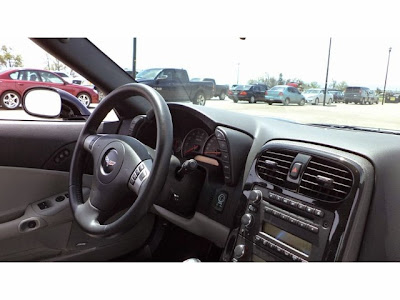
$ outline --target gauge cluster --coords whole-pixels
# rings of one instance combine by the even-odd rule
[[[196,128],[191,130],[185,135],[183,139],[177,138],[174,139],[174,152],[179,155],[183,158],[192,158],[198,155],[203,155],[209,157],[214,158],[218,160],[221,156],[221,150],[215,134],[209,135],[204,129]]]
[[[239,179],[248,154],[253,141],[251,137],[244,133],[218,124],[201,114],[195,113],[184,106],[178,106],[171,109],[171,113],[173,125],[173,143],[171,152],[175,157],[179,159],[181,164],[190,159],[194,159],[204,168],[208,171],[212,178],[217,178],[216,180],[230,186],[234,185]],[[156,150],[157,133],[156,120],[145,121],[140,126],[135,136],[139,141]],[[129,135],[133,120],[125,122],[119,131]]]

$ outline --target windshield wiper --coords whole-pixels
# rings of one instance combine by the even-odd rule
[[[308,125],[321,127],[335,129],[341,129],[359,131],[373,132],[380,133],[391,134],[400,135],[400,131],[396,130],[391,130],[378,128],[366,127],[357,126],[343,125],[332,124],[314,123],[310,123],[306,125]]]

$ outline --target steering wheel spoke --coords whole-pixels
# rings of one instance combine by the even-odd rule
[[[102,231],[101,229],[102,225],[100,224],[99,219],[101,216],[101,211],[94,207],[91,203],[90,199],[84,203],[77,206],[75,212],[75,216],[80,226],[84,228],[89,233],[94,234],[98,234]]]
[[[90,153],[92,153],[93,149],[93,146],[97,140],[99,140],[103,135],[95,134],[97,135],[90,135],[85,138],[84,143],[83,145],[85,150],[86,150]]]

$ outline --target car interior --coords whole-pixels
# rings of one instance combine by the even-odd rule
[[[247,115],[189,103],[166,102],[158,92],[148,86],[138,83],[86,38],[32,38],[33,42],[89,80],[107,95],[89,116],[73,106],[79,104],[60,96],[63,107],[63,120],[49,118],[27,121],[0,120],[0,136],[4,143],[0,150],[0,241],[0,261],[54,261],[163,262],[376,262],[400,260],[400,208],[398,198],[400,187],[397,176],[400,172],[400,135],[396,132],[318,124],[302,124],[279,119]],[[119,118],[115,121],[104,120],[112,109]],[[24,99],[27,109],[28,95]]]

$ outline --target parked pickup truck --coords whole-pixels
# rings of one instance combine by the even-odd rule
[[[160,93],[166,101],[187,101],[189,100],[195,104],[200,105],[205,105],[206,100],[211,98],[213,95],[213,90],[214,86],[212,82],[195,82],[189,81],[189,79],[187,71],[183,69],[165,68],[153,68],[151,69],[147,69],[140,72],[136,75],[136,81],[142,83],[146,84],[152,87]]]
[[[215,80],[211,78],[193,78],[192,81],[198,81],[196,82],[203,81],[208,81],[213,83],[214,87],[213,96],[215,97],[219,97],[220,100],[224,100],[227,94],[229,89],[229,85],[217,85]]]

